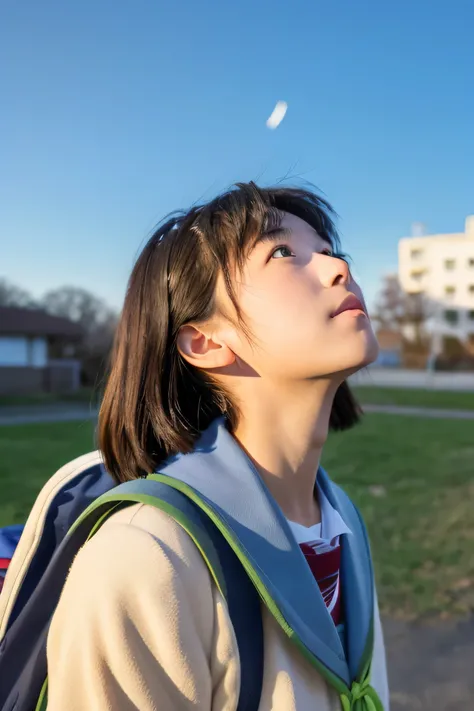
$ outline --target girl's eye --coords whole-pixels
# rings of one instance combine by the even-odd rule
[[[323,255],[332,257],[336,256],[337,257],[339,255],[334,255],[334,254],[331,249],[327,248],[321,251],[322,256]]]
[[[289,247],[283,245],[279,247],[272,253],[271,257],[275,259],[287,258],[288,257],[293,257],[295,256],[293,252],[291,251]]]

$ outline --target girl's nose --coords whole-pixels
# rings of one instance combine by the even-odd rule
[[[340,258],[327,255],[320,255],[318,259],[319,274],[321,282],[326,288],[341,284],[347,284],[351,279],[349,266],[346,261]]]

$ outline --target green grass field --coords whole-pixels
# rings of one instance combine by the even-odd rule
[[[406,389],[384,388],[372,386],[361,386],[352,388],[362,404],[400,405],[404,406],[425,407],[468,410],[474,410],[474,392],[436,391],[417,389]],[[0,396],[0,407],[19,406],[37,406],[53,404],[59,402],[80,402],[97,404],[100,399],[100,392],[91,388],[83,388],[76,393],[66,394],[59,396],[52,393],[44,393],[26,396]]]
[[[363,511],[371,536],[379,587],[381,606],[385,612],[394,615],[413,617],[467,613],[474,610],[474,518],[472,511],[474,496],[474,422],[452,420],[428,420],[388,415],[368,415],[363,424],[352,431],[330,436],[322,462],[333,478],[348,491]],[[54,471],[67,461],[94,448],[92,423],[62,423],[6,427],[0,428],[0,526],[24,521],[41,486]]]
[[[36,424],[0,427],[0,527],[13,523],[20,523],[24,521],[41,487],[56,470],[72,459],[94,449],[94,426],[92,422],[66,422],[54,424]]]
[[[91,388],[82,388],[76,392],[60,394],[46,392],[27,395],[0,395],[0,408],[5,407],[40,406],[54,404],[59,402],[63,403],[72,403],[76,402],[96,404],[100,397],[98,390]]]
[[[383,388],[372,386],[352,387],[358,399],[361,404],[391,405],[421,407],[440,409],[474,410],[474,392],[437,391],[418,389],[408,389]]]

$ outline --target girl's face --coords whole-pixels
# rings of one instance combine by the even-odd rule
[[[218,328],[221,338],[236,356],[260,376],[285,380],[306,379],[331,376],[344,378],[370,363],[377,357],[378,347],[367,313],[361,290],[352,278],[348,265],[343,259],[333,254],[330,246],[304,220],[285,212],[278,228],[261,238],[249,256],[242,273],[237,280],[236,295],[243,317],[251,335],[251,341],[237,328],[227,321]],[[231,307],[224,286],[220,283],[217,298],[225,310]]]

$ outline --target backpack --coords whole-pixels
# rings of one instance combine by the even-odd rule
[[[0,529],[0,592],[1,592],[6,574],[8,568],[24,528],[22,525],[13,525]]]
[[[113,512],[135,503],[145,503],[159,508],[180,524],[191,537],[200,551],[215,582],[226,599],[238,646],[241,668],[241,690],[238,711],[258,711],[263,675],[263,632],[259,595],[235,553],[211,519],[183,493],[165,483],[148,478],[129,482],[116,486],[104,467],[98,452],[78,458],[61,469],[49,480],[35,503],[10,564],[3,591],[0,595],[0,711],[40,711],[47,708],[47,672],[46,645],[49,626],[69,570],[78,551]],[[14,539],[6,529],[0,540],[11,540],[14,549],[21,528],[15,527]]]

